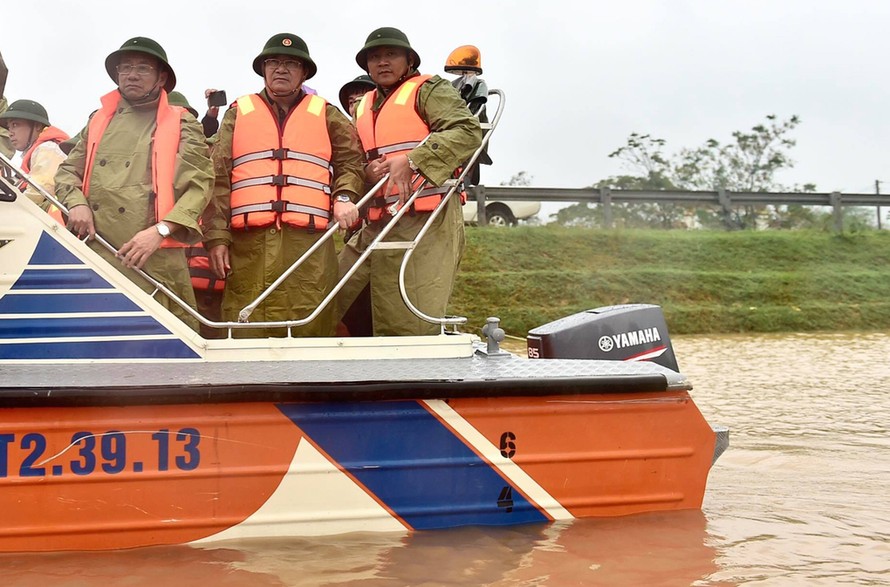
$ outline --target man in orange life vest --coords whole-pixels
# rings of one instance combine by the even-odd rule
[[[216,177],[213,199],[214,213],[207,225],[205,241],[216,276],[227,277],[223,301],[223,315],[226,320],[235,321],[241,309],[250,303],[317,241],[332,221],[345,230],[359,218],[354,203],[363,189],[362,156],[353,125],[339,110],[319,96],[307,93],[302,86],[318,69],[301,37],[284,32],[270,38],[252,64],[254,71],[264,79],[265,88],[261,92],[240,97],[224,115],[213,154]],[[264,300],[249,317],[254,323],[306,318],[335,286],[338,269],[333,239],[329,239],[298,269]],[[333,302],[308,325],[293,329],[294,336],[332,336],[336,325]],[[286,336],[285,328],[234,330],[240,336]]]
[[[81,238],[99,233],[119,251],[116,259],[97,243],[91,242],[91,247],[121,269],[132,280],[146,291],[153,291],[154,287],[129,268],[142,268],[194,308],[195,300],[189,277],[185,248],[201,239],[198,219],[208,202],[213,178],[211,161],[200,124],[182,108],[169,105],[167,95],[175,87],[176,79],[165,52],[157,42],[143,36],[129,40],[105,59],[106,72],[119,87],[101,98],[101,109],[95,111],[56,176],[57,196],[69,210],[68,228]],[[162,294],[155,298],[196,329],[198,322]]]
[[[419,74],[420,57],[402,31],[387,26],[373,31],[356,57],[357,64],[369,73],[377,88],[364,96],[357,109],[355,122],[367,161],[366,178],[373,185],[388,172],[391,176],[369,206],[365,225],[349,240],[339,257],[341,275],[345,274],[391,218],[391,206],[404,202],[426,177],[430,186],[428,194],[415,200],[414,210],[405,214],[386,240],[409,241],[416,236],[447,190],[442,184],[452,176],[461,163],[469,158],[482,142],[482,132],[478,121],[449,82],[439,77]],[[454,193],[416,249],[406,272],[406,288],[409,299],[421,311],[433,317],[444,316],[464,246],[464,232],[460,197]],[[398,276],[403,254],[402,250],[380,250],[373,253],[342,289],[337,301],[341,317],[366,287],[370,286],[373,329],[374,335],[417,335],[438,333],[441,327],[418,319],[403,302],[399,291]]]
[[[4,112],[0,115],[0,126],[8,130],[13,147],[23,153],[21,164],[22,170],[51,195],[55,195],[55,183],[54,178],[60,164],[65,160],[66,156],[59,147],[59,143],[69,138],[68,134],[50,124],[46,110],[42,105],[32,100],[17,100]],[[48,200],[32,185],[22,182],[24,194],[46,211],[53,211],[56,219],[62,223],[62,217],[57,208]]]

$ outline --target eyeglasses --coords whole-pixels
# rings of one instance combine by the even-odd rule
[[[296,71],[302,68],[303,65],[301,61],[292,59],[282,60],[274,58],[264,60],[264,65],[267,69],[276,70],[282,65],[289,71]]]
[[[119,75],[124,76],[129,75],[135,71],[138,76],[143,77],[148,75],[156,69],[149,65],[145,64],[131,65],[133,64],[121,64],[116,66],[116,70]]]

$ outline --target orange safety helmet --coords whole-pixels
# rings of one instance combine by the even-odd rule
[[[472,45],[465,45],[457,48],[450,53],[448,57],[444,68],[446,72],[467,71],[467,70],[482,74],[481,53],[478,48]]]

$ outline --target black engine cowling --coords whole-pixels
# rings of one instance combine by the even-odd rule
[[[596,308],[565,317],[530,330],[527,337],[528,358],[541,358],[619,360],[649,360],[676,371],[680,371],[669,338],[666,322],[659,306],[647,304],[630,304]]]

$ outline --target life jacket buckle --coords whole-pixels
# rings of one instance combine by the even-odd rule
[[[276,176],[272,176],[272,185],[275,186],[279,186],[283,187],[283,186],[287,185],[286,178],[284,175],[274,175]]]
[[[272,211],[280,214],[284,212],[287,202],[283,200],[278,200],[270,202],[271,208]]]
[[[277,149],[272,149],[272,159],[277,160],[283,160],[287,158],[287,150],[284,148]]]

